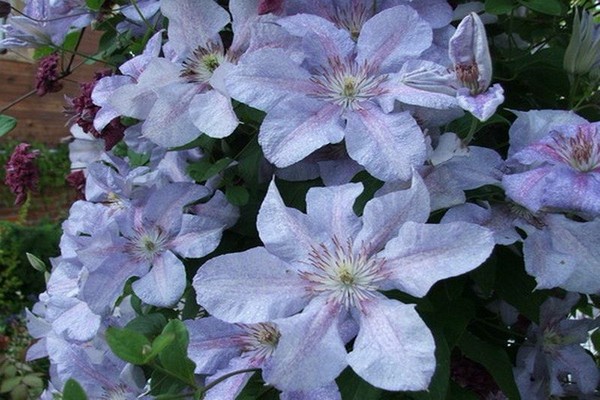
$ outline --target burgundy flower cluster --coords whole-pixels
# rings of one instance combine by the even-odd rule
[[[94,80],[80,84],[80,95],[73,98],[66,98],[67,102],[66,114],[71,116],[71,121],[77,124],[87,133],[97,138],[101,138],[105,140],[105,148],[107,151],[111,149],[124,137],[125,126],[121,123],[119,118],[114,119],[101,131],[96,130],[93,124],[95,116],[100,109],[100,107],[94,104],[91,97],[96,83],[101,79],[112,74],[110,70],[95,72]]]
[[[36,79],[35,83],[36,87],[36,94],[41,97],[48,93],[59,92],[63,87],[62,83],[58,80],[60,79],[58,71],[59,55],[55,53],[44,57],[40,60],[36,75]]]
[[[34,151],[29,151],[30,144],[25,143],[20,143],[14,150],[5,167],[6,172],[5,183],[10,189],[12,193],[16,195],[15,205],[21,205],[27,200],[28,192],[36,188],[39,181],[39,171],[34,161],[40,152]]]

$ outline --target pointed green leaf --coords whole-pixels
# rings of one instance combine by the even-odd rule
[[[3,136],[15,128],[17,121],[16,119],[7,115],[0,115],[0,137]]]
[[[38,271],[43,272],[47,270],[45,263],[40,259],[34,255],[30,253],[26,252],[26,256],[31,266]]]
[[[85,392],[79,383],[73,379],[69,379],[65,384],[63,389],[63,393],[62,400],[87,400],[87,396]]]
[[[189,342],[189,335],[186,327],[180,320],[171,320],[165,327],[161,335],[169,336],[173,336],[172,342],[165,347],[159,354],[158,357],[164,369],[181,380],[189,385],[195,385],[195,379],[194,375],[195,363],[187,357],[187,350]]]
[[[510,13],[516,5],[513,0],[485,0],[485,11],[489,13],[497,15],[506,14]]]
[[[151,351],[151,342],[142,334],[127,328],[122,329],[111,327],[109,327],[106,332],[106,339],[109,346],[115,355],[124,360],[133,364],[140,365],[145,364]]]
[[[242,186],[238,186],[230,185],[226,187],[226,192],[225,192],[227,200],[232,204],[238,206],[242,206],[248,203],[249,197],[249,193],[247,189]]]
[[[534,11],[549,15],[560,16],[563,14],[563,8],[561,4],[560,0],[518,0],[520,4],[521,4]]]
[[[458,344],[458,345],[463,354],[468,358],[484,366],[492,376],[507,398],[517,400],[521,398],[513,375],[513,366],[508,355],[504,349],[486,342],[467,331],[465,331]]]

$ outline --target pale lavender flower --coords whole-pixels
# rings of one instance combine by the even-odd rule
[[[271,356],[272,368],[263,367],[264,380],[283,390],[309,390],[328,384],[349,364],[360,376],[373,385],[389,390],[425,390],[436,366],[433,336],[412,306],[386,298],[379,290],[397,289],[418,297],[424,296],[435,282],[473,269],[487,258],[493,246],[490,232],[478,226],[463,223],[436,225],[424,224],[429,214],[428,196],[422,181],[415,174],[410,190],[392,192],[378,196],[367,203],[362,218],[352,212],[352,205],[362,190],[361,184],[349,184],[335,187],[313,188],[307,193],[307,214],[285,207],[275,185],[271,185],[259,212],[257,224],[260,237],[265,246],[213,258],[201,267],[194,279],[198,302],[214,316],[227,322],[252,323],[275,321],[281,334],[278,344]],[[342,325],[349,320],[359,326],[352,351],[347,355],[344,344],[352,338],[342,333]]]
[[[83,298],[95,312],[101,312],[112,307],[122,291],[126,281],[131,277],[136,276],[141,277],[131,285],[135,293],[146,303],[164,307],[172,306],[182,295],[186,285],[185,268],[180,258],[200,258],[215,249],[226,226],[220,217],[215,218],[210,215],[195,215],[184,212],[184,206],[211,194],[208,188],[190,183],[179,182],[169,184],[154,190],[144,199],[126,210],[126,214],[118,219],[114,219],[91,237],[90,245],[77,251],[77,255],[89,272],[88,277],[82,288]]]
[[[482,121],[489,119],[495,112],[498,106],[504,101],[503,90],[497,83],[490,88],[492,76],[492,64],[484,25],[476,13],[470,13],[461,22],[449,43],[449,56],[454,66],[454,70],[458,87],[457,99],[460,106],[467,111],[471,112],[475,117]]]
[[[92,14],[86,7],[84,1],[74,1],[68,3],[50,0],[29,0],[23,10],[23,15],[10,15],[5,25],[1,28],[5,33],[5,38],[0,41],[0,48],[31,47],[37,47],[50,44],[61,45],[71,29],[79,29],[88,25],[92,19]]]
[[[412,117],[406,112],[392,113],[395,101],[440,109],[455,107],[455,98],[447,93],[429,91],[404,83],[405,72],[398,72],[407,61],[415,59],[431,45],[432,36],[431,27],[418,16],[417,12],[406,6],[397,6],[379,12],[363,24],[358,39],[354,42],[349,32],[338,28],[331,22],[313,15],[301,14],[281,19],[276,22],[293,35],[302,39],[304,58],[301,63],[283,49],[268,48],[247,53],[226,81],[228,90],[236,99],[267,112],[259,133],[259,142],[267,159],[280,168],[294,164],[323,146],[344,141],[349,156],[377,178],[385,180],[409,179],[413,165],[420,165],[425,159],[425,146],[423,134]]]
[[[527,333],[527,341],[519,348],[514,375],[522,398],[534,400],[545,400],[553,396],[560,396],[577,393],[583,395],[593,393],[600,379],[600,374],[594,360],[581,345],[588,337],[588,332],[598,326],[599,320],[583,319],[567,319],[568,314],[579,299],[579,295],[569,292],[564,299],[550,298],[543,303],[540,309],[540,321],[539,325],[532,324]]]
[[[543,114],[547,117],[544,123],[543,130],[537,129],[534,134],[515,128],[509,131],[511,138],[520,135],[528,135],[532,141],[520,145],[520,150],[509,152],[507,163],[510,170],[502,179],[507,195],[517,202],[536,212],[540,210],[576,212],[588,217],[600,216],[600,123],[590,123],[566,111],[549,111]],[[563,124],[565,119],[583,121],[575,123]],[[519,119],[523,117],[521,113],[515,123],[526,128]]]
[[[493,230],[496,243],[506,245],[522,240],[525,270],[536,279],[538,290],[559,287],[571,291],[592,294],[600,292],[600,283],[597,277],[600,272],[600,218],[587,222],[574,221],[560,214],[533,213],[524,207],[512,202],[509,201],[505,204],[491,206],[485,203],[481,206],[469,203],[452,208],[446,213],[441,222],[462,221],[475,223]],[[526,235],[522,237],[520,232]]]
[[[495,185],[500,186],[502,177],[501,168],[504,162],[496,151],[484,147],[472,146],[466,146],[454,133],[448,132],[440,136],[437,146],[432,153],[428,164],[419,170],[430,193],[432,211],[449,207],[466,202],[465,190],[471,190],[486,185]]]
[[[231,134],[239,123],[226,88],[223,82],[229,71],[250,44],[250,31],[258,17],[258,3],[238,0],[230,2],[230,10],[233,16],[232,27],[235,36],[230,47],[226,49],[218,33],[230,22],[229,14],[212,0],[203,1],[161,2],[161,11],[169,20],[168,34],[169,40],[163,47],[164,57],[157,57],[150,60],[134,82],[128,83],[119,88],[107,99],[112,109],[121,114],[144,120],[142,127],[143,136],[162,147],[172,147],[184,145],[203,134],[221,139]]]
[[[223,376],[240,370],[258,368],[272,368],[272,355],[278,344],[281,335],[275,323],[271,322],[248,324],[232,324],[221,321],[213,317],[185,322],[190,333],[190,341],[188,349],[189,357],[196,363],[195,374],[209,375],[204,383],[209,384]],[[250,378],[254,372],[247,372],[234,375],[210,389],[205,395],[204,400],[234,400]],[[323,387],[313,390],[298,392],[285,392],[281,394],[281,399],[310,400],[317,398],[323,400],[342,400],[336,384],[332,383]]]

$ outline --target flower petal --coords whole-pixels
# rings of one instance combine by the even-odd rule
[[[372,385],[386,390],[401,391],[407,391],[426,390],[436,367],[434,339],[429,329],[416,312],[413,305],[406,305],[394,300],[382,299],[377,299],[370,302],[364,313],[361,313],[360,330],[354,344],[353,351],[348,354],[348,362],[355,372]]]
[[[206,308],[213,316],[228,322],[257,323],[288,316],[300,311],[306,304],[304,284],[288,264],[271,254],[265,248],[259,247],[240,253],[227,254],[211,259],[200,268],[193,280],[193,286],[196,291],[198,304]]]
[[[456,222],[444,224],[420,224],[409,221],[402,226],[397,237],[390,240],[379,256],[385,258],[390,275],[389,282],[396,288],[414,296],[421,297],[427,294],[430,288],[439,280],[459,275],[474,269],[487,259],[495,245],[491,231],[478,225],[461,222]]]

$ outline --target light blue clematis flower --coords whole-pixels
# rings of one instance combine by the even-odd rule
[[[561,211],[578,213],[588,219],[600,216],[600,123],[596,122],[591,123],[571,112],[556,110],[533,110],[525,113],[517,112],[518,117],[509,132],[511,143],[507,165],[510,169],[503,179],[503,184],[509,197],[533,211]]]
[[[267,159],[279,168],[287,167],[303,159],[325,145],[344,141],[348,155],[374,176],[385,181],[410,179],[412,166],[423,164],[426,157],[426,147],[423,133],[409,112],[394,112],[395,102],[442,110],[456,107],[455,95],[422,88],[430,83],[412,84],[423,67],[415,60],[432,44],[432,28],[415,10],[407,6],[400,5],[383,10],[364,22],[355,43],[349,30],[339,28],[332,22],[315,15],[299,14],[276,21],[294,37],[301,39],[301,58],[294,57],[284,49],[265,48],[246,54],[226,80],[227,88],[234,98],[267,112],[259,133],[259,142]],[[438,80],[437,70],[427,75]],[[414,61],[409,67],[403,68],[409,61]],[[452,93],[452,88],[444,87]]]
[[[328,384],[349,364],[359,376],[373,385],[388,390],[426,390],[436,365],[433,336],[412,306],[388,298],[379,291],[397,289],[418,297],[424,296],[436,281],[472,270],[486,260],[494,245],[488,229],[465,223],[434,225],[424,224],[430,212],[428,194],[420,178],[415,174],[410,189],[382,194],[367,203],[362,218],[355,215],[351,207],[362,190],[360,183],[312,189],[307,193],[307,214],[285,207],[275,185],[271,184],[258,216],[257,227],[264,246],[211,259],[200,268],[193,282],[198,302],[217,318],[232,323],[256,323],[275,320],[281,336],[270,358],[271,368],[263,367],[264,380],[282,390],[310,390]],[[357,327],[349,339],[343,327],[349,322]],[[357,332],[352,351],[348,355],[344,346]]]
[[[470,112],[477,118],[482,121],[489,119],[495,112],[498,106],[504,101],[503,90],[499,83],[490,87],[492,76],[492,64],[484,25],[478,15],[472,12],[463,19],[449,42],[449,57],[453,64],[458,86],[457,99],[460,106],[465,110]]]

